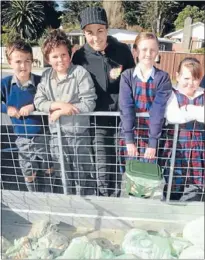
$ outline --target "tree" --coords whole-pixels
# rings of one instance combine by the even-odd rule
[[[108,19],[108,23],[110,28],[125,28],[126,26],[126,24],[124,20],[124,8],[122,4],[122,1],[118,0],[119,1],[110,1],[104,0],[103,2],[103,6],[106,11]]]
[[[5,27],[7,26],[2,26],[1,42],[2,46],[4,46],[8,44],[8,43],[17,39],[21,38],[20,34],[19,34],[14,30],[16,29],[10,28]]]
[[[177,15],[178,9],[184,5],[184,3],[177,2],[173,1],[144,1],[140,3],[139,10],[141,15],[140,16],[140,23],[139,25],[146,29],[151,30],[151,31],[159,36],[161,36],[165,33],[165,29],[167,25],[170,25]]]
[[[40,2],[34,1],[22,1],[12,0],[2,4],[2,24],[8,27],[13,29],[18,33],[20,34],[21,38],[32,40],[37,39],[40,34],[42,34],[43,30],[44,15],[43,10],[43,6]]]
[[[43,6],[43,11],[45,16],[44,23],[44,27],[47,28],[51,28],[55,29],[60,27],[60,17],[62,14],[62,12],[61,11],[57,11],[58,5],[55,1],[45,0],[47,1],[40,1]]]
[[[124,10],[124,20],[127,24],[128,25],[132,26],[141,24],[140,23],[140,19],[141,15],[139,8],[140,10],[140,2],[138,1],[123,1],[122,6],[123,4]]]
[[[179,13],[177,18],[174,23],[176,29],[180,29],[184,27],[184,22],[187,17],[191,17],[192,19],[192,23],[198,22],[202,22],[205,23],[205,10],[200,10],[199,7],[195,6],[192,6],[188,5]]]
[[[101,2],[99,1],[83,1],[79,0],[75,1],[76,0],[73,0],[69,1],[63,2],[63,6],[64,10],[63,9],[63,14],[61,17],[61,23],[64,28],[69,27],[69,28],[74,27],[80,27],[78,19],[80,12],[87,7],[92,6],[101,6]]]

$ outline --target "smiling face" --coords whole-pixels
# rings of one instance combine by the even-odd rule
[[[57,74],[62,75],[68,74],[67,73],[67,71],[70,65],[71,61],[70,56],[68,52],[67,46],[62,44],[56,47],[54,47],[48,55],[48,62],[57,73]]]
[[[154,65],[156,57],[157,57],[158,53],[159,50],[157,41],[154,39],[143,39],[142,41],[141,39],[137,45],[136,51],[136,55],[138,58],[139,63],[146,67],[150,67]]]
[[[21,83],[26,81],[29,80],[32,67],[32,54],[30,53],[14,50],[11,54],[8,61],[10,65],[13,70],[14,74],[18,79]]]
[[[188,96],[193,96],[198,87],[199,87],[200,83],[200,78],[194,78],[191,71],[188,67],[182,65],[180,73],[177,72],[176,75],[176,77],[178,84],[177,86],[182,90],[182,92]]]
[[[96,51],[104,51],[107,45],[107,29],[105,25],[99,24],[88,24],[90,25],[86,25],[84,29],[84,32],[87,43]]]

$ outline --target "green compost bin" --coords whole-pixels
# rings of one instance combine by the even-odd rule
[[[143,162],[135,160],[127,160],[126,163],[126,192],[130,195],[137,197],[141,197],[148,198],[152,196],[161,183],[163,178],[161,168],[158,164],[155,164],[147,162]]]

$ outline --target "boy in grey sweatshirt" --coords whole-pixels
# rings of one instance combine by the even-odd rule
[[[91,186],[92,181],[90,173],[92,166],[90,136],[89,131],[90,123],[89,116],[79,115],[75,115],[85,112],[90,112],[94,110],[96,97],[94,85],[90,75],[83,67],[71,64],[71,45],[65,33],[60,30],[53,30],[46,39],[43,45],[43,51],[46,61],[52,66],[43,73],[34,101],[35,106],[38,110],[49,114],[49,118],[51,135],[51,141],[50,146],[52,158],[56,163],[54,164],[56,172],[60,172],[59,163],[60,157],[56,124],[55,122],[59,119],[61,130],[64,158],[66,176],[67,190],[68,194],[72,194],[75,187],[75,181],[80,185],[80,194],[83,195],[91,194],[95,191]]]

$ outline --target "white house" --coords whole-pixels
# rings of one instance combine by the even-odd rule
[[[205,46],[204,37],[205,39],[205,24],[201,22],[198,22],[191,24],[191,49],[196,49],[201,48]],[[183,48],[183,47],[180,43],[184,42],[183,41],[183,29],[181,29],[176,31],[175,31],[165,35],[164,37],[172,40],[176,43],[175,45],[176,47],[178,43],[178,47]]]
[[[131,49],[133,45],[136,37],[139,33],[139,32],[132,31],[124,29],[108,29],[108,35],[115,37],[118,41],[128,44]],[[74,30],[68,33],[67,34],[70,39],[71,39],[72,43],[79,43],[81,46],[84,42],[85,41],[83,32],[80,30]],[[162,38],[158,38],[160,45],[160,50],[167,51],[171,51],[172,49],[172,45],[173,41],[168,39]]]

